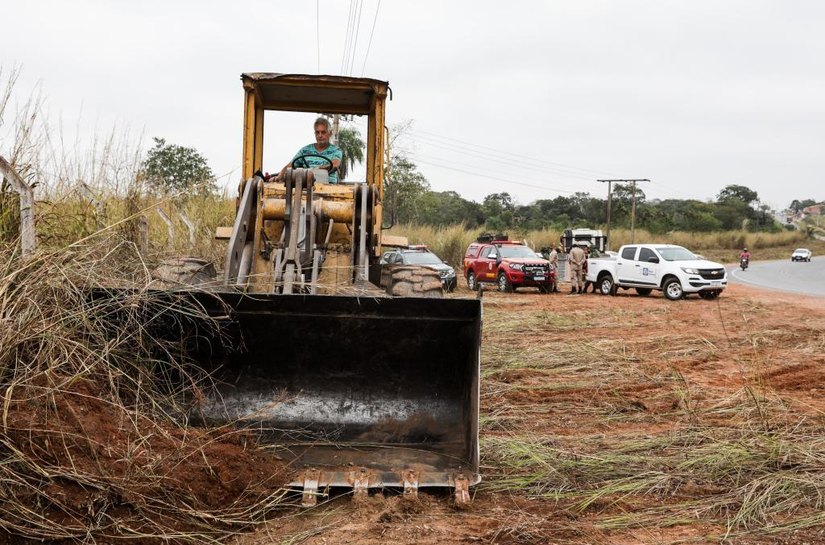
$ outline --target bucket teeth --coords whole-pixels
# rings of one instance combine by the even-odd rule
[[[403,493],[403,497],[407,500],[417,500],[418,496],[418,490],[419,480],[418,473],[414,470],[405,470],[402,475],[404,488]]]
[[[356,469],[351,472],[351,480],[353,488],[353,498],[355,502],[367,500],[368,496],[369,482],[369,473],[363,469]]]
[[[466,476],[459,474],[454,478],[455,490],[455,505],[459,508],[463,508],[468,507],[471,501],[469,491],[469,481]]]
[[[319,480],[319,470],[310,469],[305,472],[303,482],[303,486],[302,507],[312,507],[317,504]]]

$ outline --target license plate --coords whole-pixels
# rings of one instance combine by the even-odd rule
[[[535,278],[534,276],[534,280],[539,281],[543,281],[545,280],[545,276],[536,276]]]
[[[719,286],[721,285],[721,281],[711,281],[711,286]]]

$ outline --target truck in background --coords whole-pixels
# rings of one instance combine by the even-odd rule
[[[523,242],[507,240],[502,234],[494,237],[482,236],[475,242],[470,244],[465,253],[463,264],[464,273],[469,289],[478,291],[480,283],[495,283],[499,291],[511,292],[520,287],[537,287],[541,293],[551,293],[556,288],[556,272],[548,260],[544,259]]]
[[[704,299],[711,300],[717,298],[727,286],[726,270],[723,265],[702,259],[683,247],[669,244],[631,244],[622,246],[616,256],[606,256],[588,259],[587,282],[594,282],[602,295],[614,295],[619,288],[624,289],[634,288],[639,295],[644,296],[648,295],[654,290],[661,290],[669,300],[678,300],[689,294],[695,293]]]
[[[581,242],[587,242],[591,249],[597,249],[601,253],[605,253],[607,249],[608,239],[606,235],[600,230],[580,228],[574,229],[565,229],[560,239],[560,243],[565,253],[569,253],[573,246]]]

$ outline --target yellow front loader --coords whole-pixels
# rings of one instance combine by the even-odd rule
[[[191,417],[208,424],[233,423],[255,431],[294,468],[293,486],[304,489],[304,503],[310,505],[325,489],[351,486],[357,496],[375,488],[396,487],[413,496],[420,487],[453,487],[459,504],[469,500],[468,487],[479,481],[478,440],[479,351],[482,307],[477,299],[439,298],[440,280],[429,271],[402,270],[397,279],[414,297],[393,297],[379,289],[385,147],[385,109],[389,83],[365,78],[264,73],[243,74],[244,102],[243,180],[240,185],[234,227],[221,233],[228,243],[221,288],[193,295],[221,324],[221,340],[202,334],[192,354],[218,381],[212,396],[200,402]],[[325,184],[316,172],[293,163],[280,183],[263,175],[264,112],[271,110],[367,116],[366,181]],[[280,170],[284,158],[269,169]]]

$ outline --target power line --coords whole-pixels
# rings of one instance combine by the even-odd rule
[[[520,176],[520,174],[511,171],[507,172],[489,168],[481,168],[478,162],[468,163],[459,162],[454,158],[447,158],[427,155],[425,158],[432,161],[440,161],[440,164],[449,164],[454,166],[454,168],[463,167],[470,168],[472,173],[483,172],[488,173],[492,175],[504,177],[511,176]],[[581,183],[574,181],[565,181],[548,179],[548,181],[557,181],[569,186],[570,192],[582,191]],[[536,174],[536,170],[529,167],[516,167],[528,171],[532,175]],[[423,157],[419,154],[414,154],[418,157]]]
[[[592,180],[592,176],[576,172],[570,172],[553,167],[549,167],[547,163],[538,158],[526,156],[520,156],[518,163],[513,161],[514,156],[502,152],[500,153],[477,150],[454,144],[441,142],[436,140],[428,142],[426,137],[419,136],[420,143],[427,146],[437,147],[447,151],[454,151],[460,154],[478,158],[485,161],[500,162],[503,160],[509,160],[514,168],[534,170],[539,169],[561,175],[588,180]]]
[[[609,191],[608,200],[608,223],[607,234],[609,240],[610,209],[611,197],[610,192],[613,182],[620,183],[631,183],[632,198],[631,221],[631,243],[635,242],[635,228],[636,206],[636,184],[642,182],[650,182],[650,179],[605,179],[596,181],[608,184]]]
[[[342,75],[344,75],[347,64],[347,56],[349,49],[350,38],[353,21],[353,0],[350,0],[350,4],[346,29],[344,46],[342,49],[342,56],[341,67],[339,73]]]
[[[368,44],[364,58],[364,62],[362,68],[361,76],[363,77],[372,42],[373,37],[380,7],[381,3],[381,0],[378,0],[373,23],[369,39]]]
[[[486,156],[493,159],[497,158],[511,160],[515,158],[520,160],[524,164],[531,164],[557,174],[591,180],[594,174],[599,175],[604,175],[605,171],[602,171],[558,163],[549,162],[539,158],[503,151],[499,149],[468,142],[418,129],[410,129],[410,133],[416,138],[422,140],[425,145],[438,145],[446,147],[453,147],[465,153],[479,157]],[[659,183],[651,181],[652,185],[659,187],[672,194],[680,195],[692,200],[702,201],[681,190]],[[569,171],[555,169],[547,166],[552,165]],[[428,138],[433,143],[427,143]]]
[[[357,0],[358,11],[357,22],[355,26],[355,31],[354,38],[352,46],[352,52],[350,56],[350,64],[348,72],[349,75],[352,75],[353,68],[355,60],[357,48],[358,37],[360,33],[361,17],[362,10],[363,6],[363,0]]]
[[[554,191],[560,193],[573,194],[577,192],[571,191],[557,188],[506,179],[495,176],[491,176],[470,171],[456,168],[424,160],[414,157],[416,162],[467,174],[469,174],[476,177],[490,179],[503,183],[524,186],[549,191]]]
[[[474,147],[490,151],[497,154],[513,158],[526,158],[532,160],[536,159],[512,152],[503,152],[499,149],[464,141],[450,137],[440,135],[417,129],[412,129],[410,132],[422,134],[445,140],[457,142],[463,145]],[[605,174],[605,172],[597,170],[580,167],[542,160],[542,164],[548,164],[569,169],[582,171],[582,172],[594,174]]]

